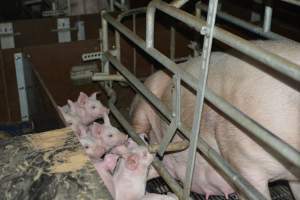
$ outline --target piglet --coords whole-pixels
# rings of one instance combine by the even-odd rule
[[[109,111],[96,97],[98,93],[97,92],[93,93],[89,98],[85,93],[81,92],[80,92],[79,96],[76,102],[69,100],[67,105],[60,107],[58,105],[58,108],[62,114],[64,118],[68,125],[69,124],[77,123],[79,122],[85,125],[87,125],[99,118],[103,117],[104,112],[105,113],[109,113]]]
[[[105,184],[108,188],[112,195],[114,199],[119,200],[132,200],[144,198],[148,169],[154,158],[148,151],[146,147],[142,146],[138,146],[133,148],[130,153],[125,153],[120,160],[118,165],[115,170],[113,177],[110,172],[110,166],[116,163],[111,163],[116,160],[111,158],[111,154],[106,155],[104,161],[96,163],[96,168],[98,172],[101,176]],[[127,189],[130,188],[130,191]],[[106,157],[109,156],[107,159]]]
[[[68,99],[68,103],[70,106],[70,112],[73,114],[77,115],[81,119],[81,123],[86,125],[89,124],[99,118],[103,117],[104,113],[108,114],[110,112],[109,111],[96,97],[98,93],[97,92],[93,93],[89,98],[85,93],[81,92],[77,100],[75,103],[69,100]]]
[[[79,123],[78,124],[74,124],[71,126],[74,132],[78,137],[79,140],[85,149],[89,157],[94,160],[97,159],[101,158],[104,154],[114,147],[123,144],[127,139],[127,135],[121,132],[116,128],[111,125],[107,114],[104,114],[104,124],[101,124],[94,122],[91,126],[87,127]]]
[[[104,149],[106,152],[113,148],[114,147],[122,144],[127,141],[128,136],[123,133],[116,128],[111,125],[109,118],[107,113],[104,113],[103,117],[104,121],[104,124],[100,124],[96,122],[95,122],[90,126],[91,132],[92,137],[99,143],[103,144]]]
[[[86,153],[92,160],[96,160],[99,159],[106,153],[105,148],[105,144],[96,140],[92,136],[89,128],[81,124],[74,124],[70,127],[74,130],[73,131],[78,138],[81,144],[84,148]]]

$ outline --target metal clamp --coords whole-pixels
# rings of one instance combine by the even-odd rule
[[[15,43],[14,36],[17,36],[22,34],[20,33],[14,33],[13,27],[13,23],[9,22],[7,23],[0,23],[0,35],[1,49],[15,48]]]
[[[98,60],[102,59],[103,52],[99,52],[101,51],[97,52],[87,53],[82,54],[82,60],[85,61],[89,61]]]

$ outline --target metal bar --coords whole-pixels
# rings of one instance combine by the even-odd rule
[[[172,120],[169,128],[167,131],[167,132],[162,139],[158,153],[161,157],[162,157],[167,148],[167,144],[168,145],[175,134],[180,122],[180,118],[181,112],[180,113],[181,99],[181,82],[180,78],[178,74],[175,74],[173,77],[173,81],[174,87],[172,88],[173,94],[172,96],[173,106]],[[175,88],[175,92],[174,90]]]
[[[300,0],[280,0],[284,2],[285,2],[299,6],[300,6]]]
[[[108,39],[108,26],[107,22],[103,16],[104,16],[106,12],[104,9],[101,13],[102,18],[101,16],[102,33],[102,43],[103,47],[102,52],[104,52],[108,51],[109,42]],[[109,62],[105,61],[102,58],[102,72],[109,74]],[[108,84],[111,85],[112,83],[113,82],[109,81],[104,84]]]
[[[137,60],[136,53],[136,48],[134,45],[133,52],[133,71],[136,76],[136,62],[137,64],[136,58]],[[135,35],[136,33],[136,14],[133,14],[133,31]]]
[[[188,148],[189,144],[189,142],[187,141],[183,141],[179,142],[175,142],[171,143],[168,144],[166,149],[165,152],[176,152],[184,150]],[[150,153],[155,153],[159,151],[160,145],[161,144],[150,144],[148,147]]]
[[[287,38],[276,33],[270,31],[268,32],[264,32],[262,28],[247,22],[229,14],[223,11],[222,12],[218,12],[217,15],[220,18],[238,26],[244,29],[254,33],[265,38],[277,40],[280,39],[289,40],[291,40]],[[207,11],[207,6],[199,3],[196,3],[196,9],[198,6],[199,10]]]
[[[138,143],[140,145],[146,145],[142,139],[136,134],[131,126],[114,105],[116,98],[115,92],[111,89],[108,87],[104,87],[107,92],[111,97],[108,103],[109,105],[110,110],[123,127],[134,141]],[[182,195],[182,189],[180,185],[173,178],[166,169],[160,160],[156,157],[155,157],[153,162],[152,163],[152,164],[160,175],[161,175],[173,192],[179,197]]]
[[[169,127],[164,135],[162,140],[160,144],[160,149],[159,147],[158,153],[161,157],[163,156],[166,150],[168,145],[176,132],[178,125],[179,124],[177,124],[175,119],[174,118],[171,122],[170,126]]]
[[[274,70],[296,81],[300,81],[300,67],[296,64],[291,62],[286,59],[262,49],[256,46],[250,42],[245,40],[240,37],[220,28],[216,27],[215,26],[214,37],[215,38],[232,47],[253,58],[265,64]],[[158,1],[153,1],[148,5],[147,12],[147,20],[154,20],[154,15],[155,11],[154,7],[177,19],[185,23],[189,26],[200,32],[205,23],[203,20],[198,18],[179,9],[177,9],[164,2]],[[154,22],[150,21],[147,25],[147,31],[146,42],[147,48],[152,47],[153,40]]]
[[[19,100],[19,102],[21,118],[22,121],[26,121],[30,118],[28,98],[27,88],[28,86],[26,80],[26,75],[25,71],[29,69],[25,69],[25,67],[23,55],[22,53],[15,53],[14,56],[15,64],[15,68],[17,81]]]
[[[239,123],[251,134],[256,138],[260,140],[265,144],[272,148],[276,152],[280,155],[284,157],[291,163],[300,168],[300,155],[298,151],[277,137],[272,133],[250,118],[220,97],[208,88],[206,88],[205,98],[210,102],[226,115]],[[192,88],[196,90],[198,82],[196,78],[189,74],[184,71],[173,62],[154,48],[148,49],[146,47],[146,43],[139,37],[135,35],[126,27],[117,21],[107,13],[103,17],[107,19],[109,23],[113,26],[144,51],[147,51],[148,54],[158,61],[173,73],[179,72],[177,73],[181,75],[182,80],[189,84]],[[166,110],[162,111],[166,113]],[[236,44],[238,40],[237,38]],[[213,32],[216,33],[216,31]]]
[[[179,8],[183,6],[183,5],[189,1],[190,0],[172,0],[174,1],[170,2],[170,5],[175,6],[173,7]]]
[[[110,6],[109,4],[110,8],[110,11],[114,11],[114,0],[110,0]]]
[[[170,31],[171,36],[170,39],[170,57],[173,61],[175,58],[175,54],[176,50],[175,52],[176,44],[175,33],[176,33],[175,29],[172,25]]]
[[[110,74],[108,74],[104,73],[106,74],[100,73],[94,73],[93,77],[92,75],[92,80],[95,81],[119,81],[126,82],[126,80],[123,76],[115,74],[116,75]]]
[[[154,46],[154,32],[155,16],[156,8],[153,6],[150,5],[153,4],[157,1],[154,0],[150,2],[147,8],[146,17],[146,48],[153,48]]]
[[[246,180],[234,170],[230,166],[224,159],[219,156],[217,152],[213,149],[199,136],[198,144],[198,148],[212,163],[214,165],[221,171],[230,179],[233,178],[232,183],[237,187],[250,199],[256,200],[257,199],[263,199],[256,189]],[[168,121],[172,121],[172,116],[169,111],[166,107],[154,94],[147,92],[149,90],[140,82],[139,82],[137,78],[133,75],[115,58],[108,52],[104,54],[111,63],[128,81],[135,89],[145,97],[148,102],[155,106],[155,107]],[[180,132],[183,133],[186,138],[189,138],[190,131],[183,123],[179,127]],[[207,87],[206,92],[207,93],[209,89]]]
[[[272,7],[268,6],[265,6],[264,17],[263,31],[265,32],[269,32],[271,29],[272,13]]]
[[[209,0],[209,8],[207,16],[207,24],[201,32],[204,36],[204,41],[203,45],[202,56],[199,81],[199,85],[197,88],[196,102],[193,121],[192,132],[189,151],[188,156],[188,161],[186,167],[184,190],[183,198],[188,198],[190,194],[190,191],[194,169],[198,139],[200,133],[199,133],[201,122],[201,116],[203,108],[205,92],[206,83],[207,81],[209,62],[211,52],[215,22],[215,19],[218,6],[218,0]]]

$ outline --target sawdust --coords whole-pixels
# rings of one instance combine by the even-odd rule
[[[56,149],[64,145],[65,141],[69,136],[72,132],[70,128],[62,128],[64,129],[59,129],[38,134],[28,135],[27,138],[29,142],[30,140],[30,146],[37,150],[45,150]]]
[[[69,151],[66,151],[59,153],[54,156],[53,164],[50,168],[50,173],[63,173],[72,171],[73,172],[82,169],[87,162],[89,162],[88,158],[84,153],[83,151],[75,151],[77,152]]]

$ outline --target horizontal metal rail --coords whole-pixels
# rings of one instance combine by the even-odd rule
[[[255,200],[260,199],[264,199],[257,191],[253,186],[249,184],[247,180],[246,180],[233,169],[230,166],[226,161],[222,159],[220,155],[213,149],[199,136],[197,147],[211,162],[218,170],[220,170],[229,178],[231,177],[233,180],[233,184],[239,188],[251,199]],[[145,99],[153,105],[155,105],[155,107],[169,122],[173,119],[171,113],[166,107],[156,96],[151,93],[149,93],[147,88],[127,69],[114,57],[109,53],[105,53],[104,55],[115,68],[127,79],[129,84],[130,84],[141,94],[145,97]],[[183,123],[179,126],[179,130],[188,140],[190,131]]]
[[[300,82],[300,67],[296,64],[291,62],[286,59],[262,49],[256,46],[250,42],[225,30],[215,26],[214,34],[214,38],[224,43],[257,60],[265,64],[274,70],[296,81]],[[152,47],[153,45],[154,32],[150,29],[153,29],[154,17],[155,10],[158,9],[193,28],[200,33],[202,29],[207,23],[193,15],[187,13],[182,10],[176,8],[164,2],[158,1],[153,1],[148,5],[147,18],[150,22],[147,25],[147,32],[146,43],[147,47]]]
[[[300,0],[280,0],[284,2],[285,2],[299,6],[300,6]]]
[[[284,157],[290,162],[296,166],[300,168],[300,155],[298,151],[283,141],[266,129],[240,111],[220,97],[208,88],[206,88],[205,98],[215,106],[229,117],[235,121],[239,123],[254,136],[259,139],[265,144],[272,148],[275,152]],[[184,82],[188,83],[192,88],[196,90],[199,82],[196,78],[184,71],[173,62],[157,50],[153,48],[146,48],[146,42],[136,35],[133,34],[129,29],[119,22],[115,20],[112,16],[106,13],[103,16],[110,24],[134,43],[143,50],[158,61],[168,69],[174,73],[178,72]]]
[[[218,17],[231,23],[241,27],[247,30],[265,38],[272,39],[280,39],[289,40],[289,39],[276,33],[270,31],[266,32],[264,32],[263,28],[257,26],[245,21],[231,15],[223,11],[217,13],[217,17]],[[203,11],[207,12],[207,6],[199,3],[199,1],[196,5],[196,8],[203,10]]]

